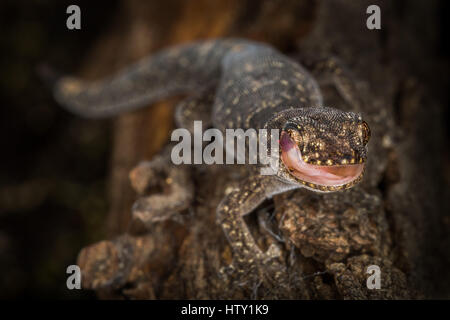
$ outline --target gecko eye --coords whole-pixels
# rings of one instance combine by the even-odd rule
[[[362,121],[362,126],[363,142],[365,146],[369,141],[371,136],[371,134],[370,129],[368,125],[365,121]]]
[[[283,130],[284,131],[288,132],[289,131],[298,131],[299,127],[298,125],[292,122],[287,122],[284,127]]]

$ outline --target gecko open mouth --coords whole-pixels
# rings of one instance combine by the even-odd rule
[[[347,185],[360,178],[364,170],[364,163],[341,165],[315,165],[306,163],[303,159],[299,147],[287,132],[282,132],[280,142],[282,154],[282,160],[285,165],[296,178],[306,183],[328,187],[338,187]]]

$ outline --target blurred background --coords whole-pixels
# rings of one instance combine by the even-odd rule
[[[111,145],[111,131],[109,121],[86,121],[68,114],[55,104],[48,89],[41,83],[35,71],[39,63],[50,61],[65,70],[76,70],[97,37],[108,25],[116,13],[118,1],[109,1],[107,5],[90,1],[77,1],[83,9],[83,28],[75,33],[65,28],[67,1],[1,1],[0,6],[1,79],[0,140],[2,157],[0,169],[0,274],[0,296],[5,297],[63,298],[90,297],[86,291],[68,291],[65,285],[65,267],[75,263],[78,252],[84,244],[102,239],[104,222],[108,207],[106,192],[106,183]]]
[[[270,42],[286,52],[293,52],[295,45],[292,39],[299,39],[309,31],[317,1],[127,1],[56,1],[43,0],[25,1],[1,0],[0,5],[0,83],[1,106],[0,111],[0,298],[32,298],[94,299],[95,293],[84,290],[67,291],[65,270],[68,265],[75,264],[77,255],[82,247],[125,230],[127,217],[121,214],[128,210],[134,196],[129,186],[124,193],[110,185],[128,185],[126,171],[141,159],[150,158],[166,140],[171,126],[171,108],[164,104],[155,107],[143,119],[142,113],[117,120],[86,120],[73,116],[56,105],[49,91],[37,77],[36,68],[41,62],[47,62],[65,72],[78,74],[88,78],[100,77],[158,48],[195,38],[237,35]],[[419,46],[425,45],[430,58],[441,61],[446,68],[434,76],[443,106],[448,106],[448,33],[448,1],[430,1],[430,9],[425,10],[431,17],[426,23],[412,20],[401,12],[408,1],[398,1],[396,5],[398,18],[414,27],[414,36]],[[82,29],[75,31],[66,29],[66,7],[71,4],[80,5],[82,13]],[[441,153],[446,166],[443,175],[448,186],[450,172],[448,142]],[[159,132],[150,136],[147,128],[159,120],[168,124]],[[147,136],[138,143],[122,148],[134,135]],[[418,11],[427,1],[412,1]],[[141,127],[142,131],[123,131],[128,126]],[[450,131],[446,124],[445,136],[450,139]],[[448,107],[442,113],[448,117]],[[119,133],[127,137],[120,140]]]

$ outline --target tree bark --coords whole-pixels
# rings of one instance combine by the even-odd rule
[[[435,94],[435,84],[428,79],[441,64],[431,62],[432,52],[421,44],[428,39],[418,37],[411,40],[411,31],[417,28],[415,17],[424,24],[434,19],[435,2],[425,9],[416,1],[399,4],[376,0],[382,11],[382,30],[372,31],[365,27],[367,1],[228,1],[184,1],[169,0],[151,2],[123,1],[116,23],[98,41],[82,72],[87,77],[100,77],[159,48],[197,39],[236,36],[267,42],[295,58],[299,52],[324,53],[339,57],[358,78],[368,108],[364,113],[372,127],[369,173],[362,186],[339,194],[319,195],[303,190],[286,193],[268,201],[247,219],[253,234],[263,248],[275,241],[257,221],[267,221],[279,234],[290,281],[290,288],[282,292],[274,285],[267,284],[257,292],[245,287],[233,288],[220,273],[221,267],[231,263],[232,254],[220,227],[215,224],[215,210],[227,187],[239,180],[240,170],[232,166],[212,166],[192,168],[190,173],[195,185],[195,202],[184,214],[184,223],[169,221],[155,225],[150,232],[128,232],[131,207],[137,196],[130,186],[128,174],[140,161],[151,159],[167,141],[173,125],[173,107],[180,98],[174,98],[122,116],[114,121],[114,150],[111,162],[110,195],[111,210],[106,225],[111,239],[88,246],[81,251],[78,261],[83,271],[83,287],[98,290],[101,297],[212,299],[217,298],[274,298],[337,299],[448,297],[449,278],[444,271],[449,264],[444,245],[449,244],[449,216],[444,214],[442,167],[440,150],[444,144],[441,117],[444,107]],[[368,265],[378,265],[382,272],[382,290],[369,290],[366,285]],[[344,103],[331,88],[323,88],[327,104]],[[429,32],[438,33],[436,27]]]

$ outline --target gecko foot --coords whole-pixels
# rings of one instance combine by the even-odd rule
[[[250,290],[252,299],[256,299],[259,296],[264,295],[263,290],[273,290],[273,288],[283,288],[287,287],[288,283],[286,267],[278,260],[281,255],[281,252],[278,246],[272,244],[265,253],[259,252],[243,257],[235,257],[232,264],[221,269],[221,273],[231,277],[233,286],[244,288]]]
[[[225,196],[217,209],[217,223],[220,224],[233,251],[233,265],[226,269],[231,272],[230,277],[233,287],[239,287],[252,290],[251,296],[258,296],[258,292],[265,296],[265,292],[274,291],[282,293],[288,284],[286,267],[281,258],[281,250],[273,241],[265,253],[261,248],[251,233],[243,216],[251,212],[266,199],[268,195],[272,194],[276,191],[287,187],[271,176],[250,175],[246,180],[242,181],[240,185]]]
[[[181,217],[179,213],[185,209],[188,208],[193,198],[193,185],[190,179],[188,171],[185,167],[171,165],[170,160],[163,156],[157,156],[151,161],[141,163],[130,172],[130,178],[132,186],[141,196],[134,204],[132,208],[132,217],[134,221],[141,221],[146,227],[150,227],[153,223],[170,219],[177,219]]]

